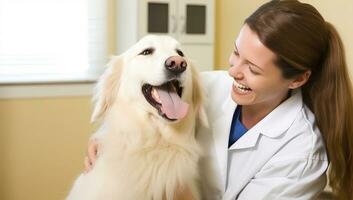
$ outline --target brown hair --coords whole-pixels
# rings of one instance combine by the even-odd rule
[[[263,5],[244,21],[258,36],[264,45],[277,55],[276,63],[285,78],[293,78],[303,73],[308,70],[312,72],[308,82],[302,88],[304,102],[311,109],[315,115],[317,124],[324,138],[328,152],[330,161],[329,180],[334,192],[339,199],[353,199],[353,133],[353,104],[352,87],[347,68],[342,41],[334,27],[329,23],[325,21],[318,11],[313,6],[294,0],[273,0]]]

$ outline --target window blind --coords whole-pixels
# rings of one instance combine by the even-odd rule
[[[52,77],[64,76],[79,77],[90,75],[95,76],[100,72],[107,61],[106,20],[106,15],[107,9],[105,0],[0,0],[0,79],[4,80],[15,77],[19,80],[23,77],[47,77],[48,81]]]

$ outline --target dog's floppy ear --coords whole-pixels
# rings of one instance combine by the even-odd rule
[[[200,74],[193,64],[191,62],[192,78],[192,83],[193,89],[192,87],[193,93],[192,100],[193,100],[196,112],[197,112],[197,117],[204,126],[208,127],[208,120],[205,109],[204,105],[205,101],[204,89],[201,85]]]
[[[97,121],[97,120],[101,119],[112,104],[113,103],[118,92],[119,82],[122,69],[123,61],[122,57],[120,56],[114,56],[108,64],[108,67],[103,74],[99,79],[98,83],[95,89],[96,91],[96,95],[92,98],[95,102],[95,107],[93,113],[91,117],[91,122]]]

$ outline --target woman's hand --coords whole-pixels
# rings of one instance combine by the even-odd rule
[[[176,193],[174,197],[175,200],[194,200],[194,198],[191,192],[188,188],[182,188],[184,189],[178,188]]]
[[[85,168],[84,173],[88,173],[93,167],[96,161],[98,153],[99,147],[99,143],[98,139],[94,138],[89,140],[88,145],[87,154],[84,161],[84,166]]]

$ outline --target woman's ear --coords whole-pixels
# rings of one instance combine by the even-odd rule
[[[290,83],[289,88],[290,89],[295,89],[300,87],[304,85],[309,79],[311,75],[311,71],[309,70],[306,71],[302,74],[297,77]]]
[[[201,84],[200,74],[192,64],[190,64],[191,69],[192,73],[192,89],[193,93],[192,100],[193,100],[197,118],[204,126],[208,127],[208,119],[206,113],[205,106],[204,108],[205,103],[205,99],[204,90]]]
[[[105,115],[106,111],[110,108],[113,103],[118,92],[119,84],[119,82],[123,66],[123,60],[121,56],[117,56],[112,58],[110,62],[108,63],[108,67],[100,78],[99,77],[98,83],[95,89],[95,94],[93,98],[93,101],[95,101],[95,107],[93,113],[91,117],[91,122],[94,122],[100,119]]]

